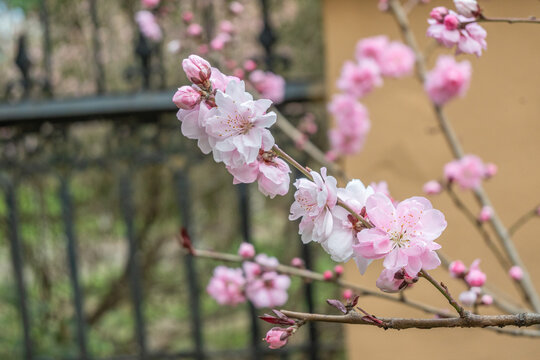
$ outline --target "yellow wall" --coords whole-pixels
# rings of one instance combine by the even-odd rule
[[[499,165],[499,174],[485,186],[503,220],[508,224],[540,201],[540,25],[486,24],[488,49],[480,59],[463,55],[473,63],[473,78],[467,98],[454,100],[446,109],[467,152],[476,154]],[[441,177],[443,165],[452,158],[437,127],[432,111],[419,83],[413,77],[402,80],[385,80],[385,85],[362,100],[370,112],[372,127],[364,152],[345,161],[349,174],[366,182],[387,180],[393,196],[398,199],[420,194],[423,182]],[[401,359],[540,359],[540,340],[514,338],[476,329],[456,329],[388,331],[362,326],[347,326],[347,339],[350,359],[385,359],[395,355]],[[394,39],[401,38],[391,15],[377,11],[377,0],[324,0],[324,9],[327,87],[329,96],[336,91],[335,81],[345,60],[352,59],[355,44],[358,39],[383,33]],[[475,231],[453,207],[445,194],[432,199],[435,207],[441,209],[447,217],[448,228],[440,239],[444,252],[452,258],[458,257],[469,263],[476,257],[482,258],[482,268],[488,272],[488,281],[518,296],[506,273],[502,271]],[[540,289],[540,219],[518,232],[515,241],[535,280],[536,287]],[[480,1],[489,16],[540,16],[540,3],[536,0]],[[360,304],[369,311],[380,316],[426,316],[401,306],[373,299],[361,299]],[[426,21],[430,8],[440,5],[452,6],[449,1],[432,1],[430,6],[421,6],[414,10],[411,21],[422,48],[426,48],[431,42],[425,37]],[[441,296],[425,284],[421,283],[407,295],[443,307],[448,307]],[[382,266],[379,261],[373,264],[365,277],[360,277],[351,261],[348,265],[348,277],[372,288]],[[445,271],[439,269],[432,274],[448,283],[456,297],[464,288],[458,281],[449,280]],[[429,69],[433,66],[437,54],[452,52],[442,48],[428,58]],[[464,197],[477,213],[478,208],[468,193]]]

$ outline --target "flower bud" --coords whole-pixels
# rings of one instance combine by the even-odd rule
[[[264,340],[269,344],[269,348],[272,349],[278,349],[286,345],[288,341],[289,332],[285,329],[275,327],[268,331]]]
[[[444,7],[436,7],[430,12],[430,16],[433,20],[434,19],[439,22],[442,22],[444,18],[448,13],[448,9]]]
[[[354,295],[352,290],[350,289],[346,289],[344,290],[342,295],[345,300],[351,300],[353,298],[353,294]]]
[[[208,82],[212,72],[211,67],[209,62],[200,57],[196,55],[190,55],[188,58],[183,60],[182,65],[183,69],[187,76],[190,81],[197,85],[202,85]]]
[[[454,3],[458,13],[461,15],[468,17],[475,17],[480,13],[480,9],[478,5],[476,0],[454,0]]]
[[[465,265],[462,261],[458,260],[451,262],[449,266],[449,270],[450,274],[454,277],[459,277],[463,275],[467,270],[467,269]]]
[[[523,270],[518,266],[512,266],[509,271],[509,274],[511,278],[517,281],[520,281],[523,277]]]
[[[181,86],[176,92],[173,96],[173,101],[179,109],[189,110],[193,109],[196,105],[200,103],[201,99],[201,94],[195,89],[189,86]]]
[[[238,256],[239,254],[242,258],[247,259],[253,258],[255,255],[255,250],[253,245],[245,242],[241,244],[238,251]]]
[[[254,60],[250,59],[249,59],[245,61],[243,65],[244,69],[249,72],[253,71],[257,68],[257,64]]]
[[[194,16],[194,14],[190,11],[186,11],[182,13],[182,19],[185,23],[189,23],[193,20]]]
[[[495,176],[498,170],[498,168],[496,164],[492,163],[487,163],[486,165],[485,172],[485,176],[488,178]]]
[[[342,265],[336,265],[334,268],[334,273],[335,271],[336,275],[339,275],[343,274],[344,269]]]
[[[485,305],[489,305],[493,304],[493,297],[491,295],[485,294],[481,297],[482,304],[483,303]]]
[[[302,268],[304,267],[304,261],[300,258],[296,257],[291,260],[291,264],[293,267]]]
[[[475,292],[471,291],[463,291],[459,296],[459,301],[465,306],[472,307],[475,303],[477,298],[477,294]]]
[[[333,278],[333,274],[332,271],[328,270],[326,270],[325,272],[324,270],[323,276],[324,280],[328,281],[332,279]]]
[[[478,220],[481,222],[485,222],[489,221],[492,217],[493,216],[493,212],[492,208],[488,206],[484,206],[481,210],[480,215],[479,213]]]
[[[478,269],[471,269],[467,275],[466,275],[465,279],[470,286],[479,287],[483,286],[485,284],[486,280],[487,277],[485,273]]]
[[[440,183],[438,181],[432,180],[424,184],[423,188],[423,192],[428,195],[433,195],[438,194],[442,191],[442,187]]]
[[[447,30],[454,30],[458,28],[459,22],[457,16],[450,14],[446,16],[445,17],[443,22]]]

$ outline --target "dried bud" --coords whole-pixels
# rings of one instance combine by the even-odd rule
[[[476,0],[454,0],[454,3],[458,13],[464,16],[469,17],[476,17],[481,11],[478,5]]]

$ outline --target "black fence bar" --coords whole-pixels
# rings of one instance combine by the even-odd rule
[[[50,31],[50,26],[48,4],[48,0],[41,0],[40,7],[40,19],[43,29],[43,69],[44,67],[43,90],[47,95],[52,96],[53,92],[52,83],[52,49]]]
[[[94,61],[95,73],[96,91],[99,95],[106,91],[105,82],[105,73],[101,51],[101,46],[99,32],[99,19],[98,17],[96,0],[89,0],[91,21],[92,25],[92,42]]]
[[[239,206],[240,208],[241,230],[243,241],[250,243],[252,242],[251,229],[251,219],[249,199],[249,189],[248,184],[241,183],[237,185],[238,189]],[[251,339],[252,353],[252,358],[256,360],[261,359],[261,337],[259,325],[259,320],[257,316],[257,311],[251,302],[248,302],[250,318]]]
[[[29,315],[26,290],[24,281],[21,243],[19,235],[18,212],[16,198],[16,191],[14,185],[10,182],[6,180],[5,187],[5,199],[8,216],[8,236],[10,244],[13,269],[15,277],[17,295],[23,330],[24,352],[24,359],[28,360],[32,360],[33,356],[33,352],[30,325],[30,317]]]
[[[135,331],[136,339],[139,349],[139,359],[147,359],[147,350],[145,325],[143,313],[143,300],[138,246],[135,235],[134,220],[134,209],[132,201],[131,173],[127,173],[120,177],[120,202],[126,228],[126,233],[128,244],[129,281],[135,320]]]
[[[74,228],[74,219],[72,199],[69,186],[69,179],[61,175],[60,182],[59,195],[62,207],[62,216],[67,243],[66,244],[66,250],[69,267],[69,271],[71,286],[73,293],[73,300],[75,311],[75,316],[77,339],[79,350],[79,355],[81,360],[86,360],[89,358],[88,353],[86,331],[86,327],[83,302],[83,293],[79,282],[77,241]]]
[[[204,359],[203,347],[202,324],[197,273],[193,256],[186,254],[184,258],[189,294],[189,301],[191,321],[191,331],[195,349],[194,354],[196,359]],[[176,170],[173,175],[176,188],[177,203],[180,211],[182,225],[190,234],[191,216],[190,188],[189,179],[186,172],[182,170]],[[195,242],[192,235],[191,240]]]

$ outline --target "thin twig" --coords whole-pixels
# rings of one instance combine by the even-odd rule
[[[523,18],[503,17],[499,18],[487,17],[482,14],[481,13],[477,19],[461,23],[460,25],[464,27],[465,26],[472,23],[506,23],[510,24],[519,23],[525,23],[540,24],[540,20],[535,17],[536,16],[531,16],[527,18]]]
[[[527,212],[515,221],[515,223],[510,226],[508,230],[508,234],[511,236],[519,229],[524,225],[530,220],[539,216],[538,209],[540,208],[540,204],[539,203],[536,207],[531,210]]]
[[[423,269],[419,274],[419,276],[423,277],[439,290],[448,301],[452,307],[456,310],[461,317],[465,317],[467,314],[463,308],[451,295],[447,287],[443,283],[439,283],[428,273]]]
[[[494,210],[490,222],[501,243],[513,265],[519,266],[523,271],[523,278],[519,283],[521,291],[524,297],[531,305],[536,312],[540,312],[540,298],[536,291],[529,274],[514,245],[506,229],[497,214],[482,186],[480,186],[474,190],[474,195],[481,206],[489,206]],[[389,0],[389,6],[401,30],[406,42],[416,55],[417,72],[418,78],[423,84],[425,80],[427,72],[423,56],[420,52],[414,35],[411,30],[407,16],[398,0]],[[437,119],[449,146],[455,158],[459,159],[463,157],[464,153],[456,134],[441,107],[433,104],[434,111]]]
[[[383,329],[396,329],[398,330],[416,328],[417,329],[450,328],[456,327],[469,328],[503,327],[508,326],[528,327],[540,324],[540,314],[534,313],[524,313],[509,315],[479,315],[468,313],[465,317],[460,317],[427,319],[405,318],[377,318],[384,323]],[[308,321],[357,324],[381,327],[377,324],[366,320],[356,312],[351,312],[344,315],[332,315],[295,312],[281,309],[280,311],[288,317]]]

